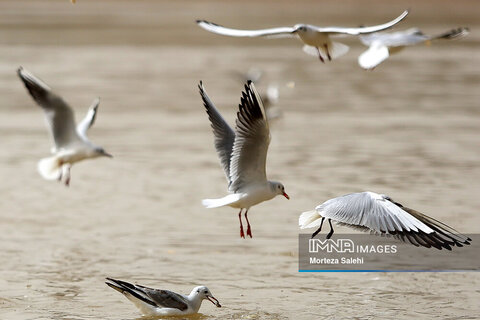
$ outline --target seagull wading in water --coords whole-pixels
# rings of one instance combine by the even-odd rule
[[[360,36],[360,39],[363,44],[370,48],[359,56],[358,62],[361,67],[368,70],[372,70],[391,55],[399,52],[408,46],[411,46],[423,43],[428,45],[435,40],[450,40],[459,39],[469,34],[469,29],[464,27],[453,29],[438,35],[432,36],[426,35],[416,28],[412,28],[407,30],[389,33],[376,33]]]
[[[203,20],[196,20],[197,24],[202,28],[213,33],[227,36],[238,37],[268,37],[272,38],[283,37],[292,37],[297,35],[304,44],[303,50],[307,53],[318,57],[324,63],[326,59],[330,60],[338,58],[348,52],[349,47],[341,43],[333,42],[330,37],[349,35],[354,36],[382,31],[392,27],[404,19],[408,14],[408,9],[399,16],[393,20],[384,24],[366,27],[351,28],[343,27],[320,27],[308,24],[297,24],[292,27],[282,27],[254,30],[244,30],[227,28],[214,23]]]
[[[127,282],[110,278],[106,278],[106,284],[121,293],[128,299],[146,316],[158,316],[189,315],[197,313],[201,305],[203,300],[207,299],[217,307],[221,307],[219,301],[212,295],[207,287],[203,286],[198,286],[193,289],[189,295],[178,294],[172,291],[149,288],[144,286],[132,284]]]
[[[68,186],[70,182],[70,170],[73,163],[86,159],[101,157],[113,157],[101,147],[97,146],[90,142],[87,136],[87,130],[93,125],[99,103],[99,98],[95,99],[88,111],[84,119],[76,126],[73,111],[63,99],[52,91],[50,87],[42,81],[26,70],[20,67],[17,72],[32,97],[43,110],[54,141],[55,146],[51,150],[54,155],[50,157],[41,159],[38,164],[38,170],[42,177],[47,180],[55,180],[62,181],[63,177],[65,185]]]
[[[200,94],[209,117],[215,138],[214,144],[227,178],[229,195],[218,199],[203,199],[202,204],[208,208],[227,206],[239,208],[240,236],[245,239],[241,217],[241,213],[245,209],[245,217],[247,224],[247,236],[253,237],[247,214],[250,207],[279,195],[289,198],[282,183],[266,180],[266,159],[270,138],[269,126],[261,99],[252,82],[250,80],[242,93],[241,101],[237,115],[235,131],[230,127],[218,111],[208,96],[201,81],[199,85]]]
[[[460,247],[470,244],[471,239],[459,233],[452,228],[435,219],[402,205],[385,195],[372,192],[362,192],[349,194],[331,199],[317,206],[315,210],[302,213],[299,218],[299,225],[301,229],[319,227],[312,235],[312,239],[320,232],[325,219],[329,221],[330,231],[325,238],[330,239],[334,232],[331,221],[357,229],[383,235],[391,235],[405,242],[409,242],[416,246],[431,247],[450,250],[454,246]]]

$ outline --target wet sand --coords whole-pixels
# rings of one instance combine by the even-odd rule
[[[24,1],[0,1],[0,164],[0,240],[0,319],[135,319],[141,316],[133,305],[102,282],[106,276],[186,293],[199,284],[207,285],[224,306],[219,310],[206,300],[197,319],[409,319],[416,318],[473,319],[479,317],[479,273],[351,273],[313,274],[298,273],[298,215],[331,197],[366,190],[388,194],[396,200],[436,218],[465,233],[479,233],[480,183],[480,62],[478,34],[480,3],[473,1],[405,3],[367,2],[290,2],[104,1]],[[231,124],[243,85],[231,74],[256,66],[266,72],[260,90],[272,81],[281,85],[279,106],[284,116],[271,124],[272,140],[267,161],[269,178],[283,182],[292,200],[277,197],[250,210],[254,239],[239,239],[236,210],[227,207],[208,211],[200,205],[201,198],[223,196],[227,187],[213,147],[213,137],[196,86],[202,78],[208,93]],[[364,49],[355,39],[346,39],[352,50],[334,63],[324,64],[302,52],[299,40],[232,39],[208,33],[195,26],[194,19],[201,18],[236,27],[263,27],[306,22],[321,25],[379,24],[400,14],[408,6],[413,12],[399,29],[417,26],[431,34],[453,27],[468,25],[473,32],[464,40],[408,49],[371,72],[362,71],[355,60]],[[96,122],[88,135],[116,158],[82,162],[73,167],[71,188],[43,180],[36,171],[37,160],[48,155],[50,144],[40,109],[35,106],[14,73],[19,64],[38,75],[65,97],[80,118],[97,95],[102,98]],[[293,90],[283,85],[292,80],[296,84]],[[337,226],[338,233],[350,230]]]

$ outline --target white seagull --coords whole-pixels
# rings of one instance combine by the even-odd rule
[[[408,14],[408,9],[399,16],[393,20],[384,24],[374,26],[353,28],[341,27],[322,27],[306,24],[297,24],[292,27],[282,27],[254,30],[243,30],[227,28],[204,20],[196,20],[197,24],[204,29],[211,32],[227,36],[238,37],[288,37],[297,35],[304,44],[303,50],[308,54],[315,55],[324,63],[326,59],[331,60],[337,58],[343,55],[348,51],[349,47],[341,43],[333,42],[330,37],[346,35],[358,35],[371,33],[381,31],[392,27],[404,19]]]
[[[184,315],[189,315],[197,313],[200,308],[202,301],[206,299],[210,301],[217,307],[221,307],[219,301],[213,296],[208,288],[204,286],[198,286],[193,289],[189,295],[178,294],[172,291],[149,288],[144,286],[133,284],[123,281],[110,278],[106,278],[106,284],[121,293],[128,299],[146,316],[161,316]]]
[[[215,136],[214,144],[227,178],[229,195],[218,199],[203,199],[202,204],[208,208],[227,206],[239,208],[240,236],[245,239],[241,217],[241,212],[245,209],[245,217],[247,224],[247,236],[253,237],[247,214],[250,207],[273,198],[278,195],[282,195],[288,199],[289,198],[282,183],[266,180],[266,160],[270,137],[269,126],[261,99],[252,82],[248,82],[242,95],[237,116],[235,131],[231,128],[218,111],[204,90],[202,82],[199,83],[199,90]]]
[[[53,92],[48,85],[20,66],[17,72],[32,97],[43,110],[55,145],[51,150],[54,155],[40,160],[38,164],[38,171],[44,179],[61,181],[64,176],[64,184],[68,186],[70,182],[70,169],[73,163],[86,159],[104,156],[113,157],[101,147],[97,146],[90,142],[87,136],[87,130],[93,125],[99,103],[99,98],[95,99],[88,111],[84,119],[76,126],[73,111],[64,100]]]
[[[450,251],[452,246],[461,246],[470,244],[471,239],[459,233],[452,228],[436,220],[417,211],[403,206],[385,195],[372,192],[362,192],[349,194],[331,199],[317,206],[315,210],[302,213],[299,218],[299,225],[301,229],[319,227],[312,235],[313,239],[321,230],[324,219],[327,218],[331,229],[326,238],[329,239],[333,233],[332,220],[339,224],[378,234],[391,235],[405,242],[409,242],[416,246],[433,247],[439,249],[445,248]]]
[[[369,70],[373,69],[385,60],[391,55],[397,53],[406,47],[416,45],[422,43],[429,45],[433,40],[444,39],[452,40],[461,38],[467,35],[469,32],[469,28],[460,27],[435,36],[424,35],[419,29],[415,28],[397,32],[389,33],[376,33],[360,36],[360,39],[363,44],[370,48],[358,57],[358,64],[363,68]]]

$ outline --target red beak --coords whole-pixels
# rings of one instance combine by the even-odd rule
[[[216,307],[221,307],[221,306],[218,300],[212,296],[207,296],[207,299],[213,303]]]
[[[284,192],[283,193],[283,196],[289,200],[291,198],[288,196],[289,195]]]

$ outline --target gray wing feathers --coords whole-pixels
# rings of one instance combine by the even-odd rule
[[[235,134],[233,130],[224,119],[218,111],[208,96],[203,86],[202,82],[200,82],[199,89],[205,108],[210,120],[214,135],[214,144],[229,184],[230,184],[230,162],[235,138]]]
[[[139,285],[135,285],[127,282],[110,278],[106,278],[107,280],[106,284],[118,291],[122,293],[128,293],[134,297],[142,301],[155,307],[168,308],[173,308],[178,309],[183,311],[188,309],[188,304],[186,299],[182,296],[173,292],[167,290],[163,290],[155,289]]]
[[[77,132],[86,139],[88,129],[94,124],[96,117],[98,107],[100,102],[100,98],[96,98],[92,103],[85,117],[77,126]]]
[[[438,35],[434,36],[431,37],[431,40],[440,39],[449,39],[447,40],[459,39],[469,34],[469,28],[463,27],[458,27],[460,28],[453,29]]]
[[[433,247],[440,249],[444,248],[451,251],[451,246],[459,246],[468,245],[471,239],[459,233],[452,228],[436,220],[410,208],[405,207],[386,196],[377,194],[372,192],[361,192],[347,195],[329,200],[317,207],[316,210],[321,216],[355,228],[360,228],[373,231],[374,233],[391,235],[403,241],[408,242],[416,246]]]
[[[242,95],[236,122],[236,133],[231,161],[230,172],[230,178],[231,184],[229,188],[230,191],[237,192],[245,184],[257,181],[266,181],[266,159],[270,137],[269,128],[262,101],[253,84],[250,82],[245,86],[245,90]]]
[[[42,81],[21,67],[17,70],[17,73],[32,97],[43,109],[52,134],[56,149],[59,149],[68,145],[75,141],[79,141],[80,139],[77,134],[76,129],[73,111],[64,101],[61,97],[52,92],[50,88]]]
[[[186,299],[180,295],[171,291],[150,288],[138,285],[135,286],[142,290],[157,306],[161,307],[178,309],[184,311],[188,309],[188,305]]]
[[[326,27],[322,28],[322,27],[317,28],[319,32],[334,33],[342,33],[346,34],[355,35],[370,33],[381,31],[392,27],[404,19],[410,11],[406,10],[399,16],[393,20],[388,22],[384,24],[366,27],[354,28],[332,27]]]
[[[270,37],[290,37],[294,36],[293,32],[295,28],[291,27],[283,27],[273,28],[254,30],[244,30],[228,28],[222,26],[214,23],[203,20],[196,20],[197,24],[202,28],[208,31],[219,34],[227,36],[240,37],[263,37],[261,36]]]

